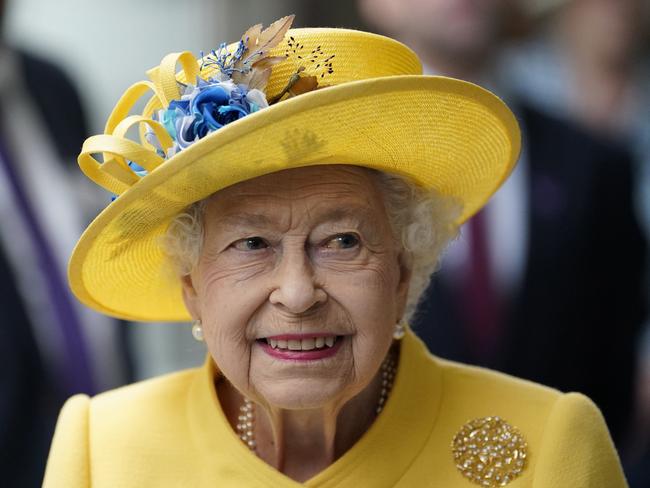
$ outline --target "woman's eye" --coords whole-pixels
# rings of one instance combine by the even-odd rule
[[[267,242],[263,238],[259,237],[248,237],[250,238],[241,239],[233,243],[232,245],[235,249],[243,251],[253,251],[268,248],[269,246]]]
[[[335,236],[326,243],[325,247],[332,249],[349,249],[358,246],[359,242],[359,237],[354,234],[347,233],[345,234],[340,234]]]

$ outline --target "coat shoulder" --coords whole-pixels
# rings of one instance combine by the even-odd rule
[[[149,379],[102,393],[90,399],[89,411],[91,423],[114,424],[116,428],[126,425],[142,425],[142,422],[149,424],[158,420],[168,422],[169,418],[177,416],[186,406],[189,389],[195,380],[200,374],[200,368],[194,368]]]
[[[200,368],[192,368],[159,376],[127,385],[101,393],[91,398],[91,403],[94,408],[113,405],[114,403],[129,402],[136,400],[163,398],[176,394],[181,390],[186,389],[200,372]]]
[[[622,488],[626,486],[619,459],[600,411],[588,397],[579,393],[564,393],[552,388],[495,371],[434,358],[442,374],[441,405],[437,421],[437,439],[432,439],[432,448],[449,452],[451,441],[469,425],[482,424],[487,418],[505,422],[521,440],[527,453],[527,461],[521,466],[521,481],[541,487],[571,486],[575,488]],[[459,475],[453,462],[438,468],[448,474],[451,480]]]
[[[489,369],[436,358],[441,368],[446,393],[450,393],[464,397],[465,395],[482,398],[489,403],[493,401],[506,400],[510,403],[523,404],[529,403],[542,404],[550,408],[564,394],[556,389],[527,380]]]
[[[44,487],[68,486],[83,487],[94,485],[96,480],[101,480],[101,486],[144,486],[140,481],[164,476],[168,472],[163,470],[152,475],[150,467],[161,465],[174,466],[174,461],[190,452],[194,438],[189,413],[192,406],[191,393],[202,376],[200,367],[166,375],[112,390],[90,398],[84,395],[77,395],[67,401],[60,415],[48,462]]]

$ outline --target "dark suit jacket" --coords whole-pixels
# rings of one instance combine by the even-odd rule
[[[54,143],[62,162],[68,163],[76,170],[76,159],[84,140],[88,134],[87,125],[79,94],[68,77],[57,65],[24,52],[18,52],[22,74],[28,93],[32,94],[32,99]]]
[[[591,397],[602,409],[615,440],[621,440],[632,410],[635,373],[635,343],[645,311],[643,285],[645,242],[635,217],[632,198],[633,189],[631,163],[626,153],[594,138],[567,123],[552,119],[528,108],[522,108],[520,112],[525,143],[528,151],[529,246],[522,285],[508,300],[498,352],[489,358],[473,355],[468,329],[461,321],[458,307],[465,306],[445,276],[444,264],[427,291],[414,324],[417,331],[434,353],[456,360],[484,365],[568,391],[579,391]]]
[[[36,487],[41,485],[46,459],[57,415],[65,394],[58,390],[41,358],[24,305],[16,287],[15,278],[7,261],[4,249],[0,246],[0,402],[0,470],[3,474],[2,486],[21,487]],[[39,115],[49,133],[62,161],[73,163],[86,135],[86,123],[77,92],[65,74],[55,65],[24,53],[17,53],[22,79]],[[48,189],[56,199],[56,188]],[[9,231],[0,227],[0,232]]]

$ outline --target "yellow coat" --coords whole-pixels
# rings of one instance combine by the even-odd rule
[[[71,398],[62,410],[54,438],[44,481],[45,488],[97,488],[190,487],[194,488],[267,487],[286,488],[304,486],[315,488],[413,487],[470,488],[479,486],[462,475],[452,452],[452,441],[463,425],[473,419],[498,416],[519,431],[527,444],[524,462],[520,475],[506,485],[510,488],[617,488],[627,486],[617,456],[600,412],[587,397],[573,393],[567,394],[491,371],[453,363],[433,357],[411,332],[403,339],[398,376],[386,407],[363,437],[340,459],[304,484],[294,482],[259,459],[245,447],[227,423],[214,389],[215,368],[210,360],[203,367],[173,374],[125,387],[91,398],[80,395]],[[474,432],[456,440],[466,446],[475,442]],[[469,474],[485,475],[478,467],[469,462]],[[510,458],[504,469],[511,469],[516,464]]]

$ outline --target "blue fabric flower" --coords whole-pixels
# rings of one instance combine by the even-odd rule
[[[214,86],[201,91],[192,101],[190,105],[191,109],[191,113],[196,117],[191,127],[192,134],[201,138],[211,132],[220,128],[229,123],[239,119],[243,116],[248,115],[249,111],[237,101],[221,86]]]
[[[195,85],[186,85],[180,99],[171,101],[168,107],[159,111],[152,117],[162,124],[174,141],[174,146],[165,153],[157,140],[154,133],[150,130],[146,135],[147,141],[153,145],[161,156],[168,158],[202,138],[228,124],[268,106],[264,93],[256,89],[249,91],[245,85],[237,85],[231,80],[222,81],[217,79],[205,80],[199,77]]]

